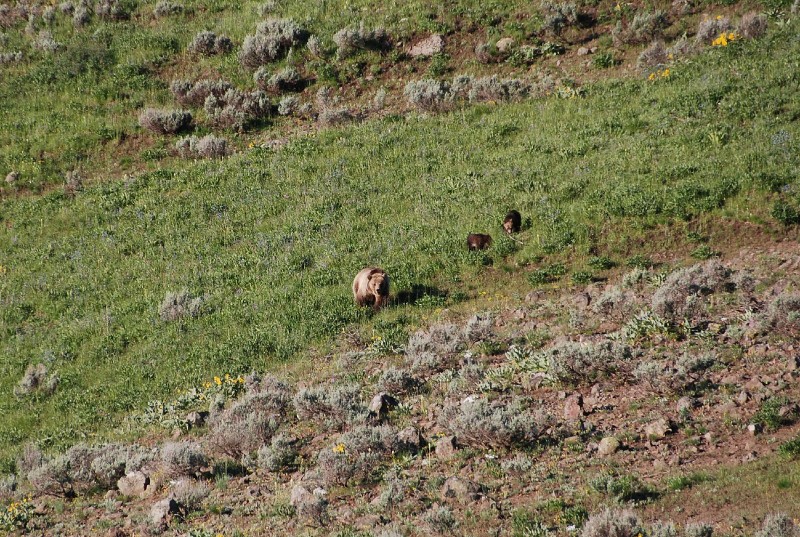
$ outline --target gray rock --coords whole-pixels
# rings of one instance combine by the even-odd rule
[[[743,391],[738,394],[736,398],[736,403],[739,405],[743,405],[747,403],[750,398],[750,394],[746,391],[743,390]]]
[[[318,489],[311,493],[304,487],[299,484],[293,487],[290,497],[290,503],[295,509],[298,517],[306,523],[318,525],[324,524],[327,514],[327,503],[323,489]]]
[[[148,489],[150,482],[149,477],[141,471],[136,471],[128,474],[117,481],[117,486],[121,494],[126,496],[143,498],[147,496],[149,492]]]
[[[12,171],[7,174],[5,178],[5,182],[10,185],[17,181],[18,180],[20,176],[19,172],[13,171]]]
[[[566,398],[564,405],[564,419],[573,422],[581,419],[584,415],[583,404],[583,399],[581,394],[575,393]]]
[[[684,396],[679,399],[676,405],[676,409],[679,413],[686,412],[690,411],[696,406],[697,402],[693,397],[689,396]]]
[[[434,34],[414,44],[409,51],[409,55],[414,58],[419,57],[428,57],[433,56],[442,52],[444,48],[444,44],[443,37],[439,34]]]
[[[194,428],[201,427],[205,424],[209,416],[209,412],[205,411],[200,412],[194,411],[189,413],[186,417],[186,422],[190,428]]]
[[[574,296],[573,301],[576,308],[580,310],[584,310],[590,305],[591,301],[591,295],[586,292],[581,292]]]
[[[505,37],[497,41],[496,47],[499,52],[504,53],[509,51],[516,45],[516,41],[510,37]]]
[[[672,432],[673,427],[669,420],[665,418],[660,419],[650,423],[645,428],[645,436],[650,440],[659,440],[664,438]]]
[[[456,436],[448,436],[440,439],[436,444],[435,452],[438,458],[443,459],[448,459],[452,458],[455,454],[457,449],[456,444]]]
[[[480,498],[481,494],[481,488],[479,484],[469,480],[454,475],[446,480],[441,490],[442,497],[454,499],[462,503],[474,501]]]
[[[150,518],[153,524],[158,527],[167,527],[175,515],[179,513],[179,505],[174,499],[168,498],[157,502],[151,507]]]
[[[590,49],[586,47],[580,47],[577,52],[578,57],[579,56],[583,56],[591,54],[590,53]]]
[[[401,445],[401,449],[405,449],[414,452],[418,451],[422,445],[422,438],[419,431],[415,427],[411,426],[400,431],[397,435],[397,440]]]
[[[752,423],[748,425],[747,429],[749,434],[753,436],[754,436],[760,433],[762,428],[760,424]]]
[[[608,456],[614,453],[619,450],[620,446],[620,441],[613,437],[604,437],[600,442],[598,446],[598,455],[602,457]]]
[[[390,410],[396,407],[399,403],[397,399],[390,395],[384,392],[380,392],[373,397],[369,407],[369,411],[380,418],[384,418]]]

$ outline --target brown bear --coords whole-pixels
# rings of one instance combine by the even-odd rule
[[[389,277],[383,269],[372,267],[368,267],[361,270],[356,276],[353,282],[353,288],[354,300],[358,306],[372,305],[376,311],[387,303],[389,295]]]
[[[492,237],[486,234],[482,234],[470,233],[467,238],[467,246],[470,251],[478,250],[482,250],[488,248],[492,243]]]
[[[506,233],[510,234],[519,232],[521,228],[521,216],[519,212],[515,210],[511,210],[507,214],[503,223],[503,227]]]

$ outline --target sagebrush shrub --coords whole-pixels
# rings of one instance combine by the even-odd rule
[[[406,84],[404,90],[404,95],[409,103],[420,109],[429,111],[441,109],[447,106],[450,94],[449,85],[445,82],[429,79],[424,79],[416,81],[411,81]]]
[[[50,395],[57,389],[60,380],[57,374],[49,372],[47,367],[44,364],[40,363],[34,366],[32,364],[27,367],[23,376],[14,389],[14,393],[19,397],[33,394]]]
[[[205,99],[204,108],[212,123],[218,127],[242,131],[248,127],[255,121],[268,116],[271,110],[271,106],[268,96],[261,90],[249,92],[243,92],[237,89],[229,89],[223,96],[211,94]]]
[[[544,15],[544,22],[543,27],[554,34],[559,35],[565,27],[575,24],[578,20],[578,13],[575,3],[571,2],[552,2],[547,0],[542,3],[542,11]]]
[[[721,33],[726,32],[731,29],[731,23],[729,17],[724,17],[710,18],[706,18],[700,22],[695,37],[696,44],[709,44],[714,39],[718,37]]]
[[[637,67],[641,70],[645,70],[664,65],[669,61],[668,53],[664,43],[662,40],[655,40],[646,49],[641,52],[637,59]]]
[[[117,0],[99,0],[95,6],[94,11],[97,16],[104,20],[119,21],[128,19],[130,15],[123,4]]]
[[[584,525],[581,533],[581,537],[634,537],[645,534],[638,518],[631,510],[615,510],[605,509],[604,511],[591,515]]]
[[[189,511],[193,511],[199,509],[203,501],[210,494],[210,488],[206,483],[192,479],[188,479],[184,478],[177,481],[170,487],[169,497],[175,500],[181,506]]]
[[[766,33],[768,22],[767,16],[756,12],[749,12],[742,16],[737,26],[737,33],[742,37],[750,39],[758,38],[762,36]]]
[[[333,126],[345,124],[359,119],[359,115],[355,113],[349,108],[327,108],[319,113],[317,120],[321,126]]]
[[[183,442],[169,442],[163,445],[161,451],[160,460],[167,475],[174,476],[192,476],[200,473],[202,468],[206,467],[209,463],[209,460],[201,446],[197,442],[185,441]]]
[[[246,67],[254,69],[260,66],[274,61],[284,56],[292,46],[300,44],[307,36],[307,31],[291,19],[269,19],[258,25],[256,33],[245,37],[239,56],[240,62]]]
[[[473,79],[467,93],[467,98],[472,102],[499,101],[507,101],[514,100],[526,97],[531,92],[531,85],[520,79],[500,79],[495,75],[485,77],[481,77]]]
[[[789,331],[800,329],[800,294],[780,294],[770,303],[763,317],[762,325],[764,329],[774,330]]]
[[[159,316],[162,321],[167,322],[171,322],[186,317],[197,317],[201,312],[204,301],[204,297],[192,297],[186,289],[178,292],[167,292],[159,308]]]
[[[286,67],[272,74],[266,67],[262,66],[255,71],[254,76],[254,80],[258,86],[264,89],[276,92],[283,91],[294,91],[302,88],[303,79],[299,72],[292,67]]]
[[[457,524],[457,522],[450,508],[446,506],[433,505],[423,516],[424,521],[428,523],[434,531],[440,534],[444,534],[452,531]]]
[[[340,428],[349,423],[364,421],[369,412],[361,400],[360,387],[356,385],[344,385],[342,386],[320,386],[300,390],[293,399],[295,410],[298,418],[313,421],[331,428]]]
[[[651,525],[650,532],[647,534],[651,537],[678,537],[678,533],[674,523],[670,521],[667,522],[657,521]]]
[[[322,41],[319,37],[313,35],[309,37],[309,38],[306,44],[307,48],[312,55],[318,58],[322,58],[326,55],[326,51]]]
[[[138,118],[140,126],[158,134],[174,134],[186,129],[191,125],[192,119],[192,114],[184,110],[162,110],[150,108],[146,108],[140,113]]]
[[[173,2],[170,0],[159,0],[156,4],[153,10],[153,15],[157,18],[161,18],[182,13],[184,10],[184,6],[179,3]]]
[[[86,25],[91,21],[91,13],[87,7],[81,3],[75,7],[72,17],[74,28],[81,28]]]
[[[277,111],[279,115],[285,116],[289,116],[298,114],[300,110],[301,102],[297,96],[291,95],[282,98],[279,102]]]
[[[224,80],[201,79],[193,83],[185,80],[173,80],[170,85],[170,90],[180,104],[184,106],[191,106],[200,107],[204,105],[207,98],[211,95],[219,99],[223,98],[228,91],[235,88],[232,84]]]
[[[337,57],[341,59],[348,57],[358,50],[365,49],[384,50],[390,47],[389,35],[384,28],[376,28],[372,30],[367,30],[362,23],[358,28],[345,28],[340,30],[334,34],[333,40],[337,47]]]
[[[187,48],[189,52],[206,56],[229,53],[232,50],[233,44],[230,38],[224,35],[218,35],[211,31],[200,31],[194,38]]]
[[[652,297],[651,302],[653,312],[669,321],[675,322],[685,318],[691,319],[702,314],[705,306],[705,297],[711,294],[723,291],[731,291],[735,286],[731,279],[731,271],[718,260],[714,259],[706,262],[677,270],[669,275]]]
[[[259,467],[272,472],[278,472],[287,471],[293,468],[299,452],[296,441],[285,434],[281,433],[273,437],[270,444],[259,449],[257,459]]]
[[[686,525],[685,530],[685,537],[712,537],[713,533],[713,526],[705,523],[691,523]]]
[[[420,385],[420,381],[407,370],[391,367],[383,372],[376,386],[378,390],[387,392],[394,395],[404,395],[416,391]]]
[[[490,403],[485,399],[471,396],[458,403],[445,406],[439,416],[439,425],[455,434],[461,443],[476,447],[510,447],[528,444],[534,441],[540,436],[541,432],[537,419],[517,401],[506,404],[500,402]]]
[[[800,533],[792,518],[783,513],[767,515],[764,520],[761,529],[755,533],[754,537],[798,537]]]
[[[54,39],[52,33],[48,30],[41,30],[36,38],[33,42],[33,47],[44,52],[53,53],[64,47],[62,44]]]
[[[366,426],[359,426],[341,435],[337,443],[332,446],[323,448],[319,453],[317,459],[320,472],[326,483],[345,486],[348,482],[362,483],[370,480],[376,467],[398,448],[396,432],[392,427],[385,425],[376,427]]]
[[[179,139],[176,143],[176,149],[180,155],[185,157],[206,158],[222,158],[230,153],[226,139],[217,137],[212,135],[207,135],[201,138],[194,136],[190,136]]]
[[[22,52],[16,51],[18,52],[0,53],[0,66],[5,65],[9,65],[9,64],[21,62],[23,58]]]
[[[593,382],[603,376],[607,376],[623,367],[632,358],[632,351],[626,344],[605,340],[595,343],[582,343],[569,341],[558,344],[540,353],[543,357],[543,362],[547,364],[547,372],[554,378],[562,382],[572,383]]]
[[[636,14],[631,22],[626,27],[619,21],[612,31],[612,37],[615,43],[626,44],[639,44],[649,42],[662,36],[663,29],[669,24],[666,15],[662,10],[640,12]]]

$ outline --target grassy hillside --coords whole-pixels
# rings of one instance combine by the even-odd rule
[[[620,264],[633,254],[658,255],[660,245],[636,243],[658,226],[661,245],[681,241],[682,222],[702,221],[705,214],[725,219],[775,222],[773,213],[788,223],[797,218],[800,97],[799,42],[796,23],[789,23],[756,41],[738,41],[672,65],[669,76],[648,80],[601,82],[574,93],[506,106],[480,105],[431,118],[392,116],[365,124],[295,139],[279,150],[258,149],[219,161],[170,167],[125,180],[93,185],[73,197],[56,190],[41,196],[7,197],[0,202],[0,368],[0,456],[9,462],[25,440],[60,449],[80,439],[109,434],[125,414],[217,375],[262,370],[312,354],[322,360],[332,336],[370,315],[353,307],[349,287],[354,273],[364,265],[376,263],[389,271],[399,303],[373,320],[378,333],[394,338],[436,307],[451,305],[502,284],[525,290],[528,271],[566,260],[568,270],[602,276],[602,271],[587,265],[591,255],[607,255]],[[12,392],[28,366],[40,363],[61,379],[54,393],[15,397]],[[167,293],[183,291],[204,300],[195,315],[164,322],[158,313]],[[513,206],[531,220],[517,242],[500,236],[501,217]],[[468,254],[462,242],[470,231],[492,232],[497,242],[488,253]],[[715,244],[697,254],[710,255]]]

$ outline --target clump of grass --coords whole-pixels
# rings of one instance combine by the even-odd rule
[[[214,32],[210,31],[200,31],[194,38],[187,48],[188,52],[206,56],[210,56],[229,53],[233,48],[233,43],[230,38],[224,35],[218,35]]]
[[[375,28],[372,30],[367,30],[362,22],[358,28],[345,28],[338,31],[333,35],[333,40],[337,47],[337,58],[342,59],[347,58],[359,50],[387,50],[391,45],[389,35],[387,31],[383,28]]]
[[[625,502],[639,500],[645,500],[653,496],[654,492],[651,487],[643,483],[637,476],[630,474],[618,475],[610,474],[606,474],[597,477],[589,481],[589,485],[595,490],[613,499],[618,502]]]
[[[140,126],[158,134],[174,134],[184,130],[190,127],[192,120],[192,115],[189,111],[183,110],[162,110],[151,108],[145,108],[139,115],[138,119]]]
[[[760,409],[753,415],[752,420],[753,423],[761,424],[767,431],[775,431],[783,426],[792,424],[798,417],[797,407],[786,397],[782,396],[773,396],[764,401]]]
[[[795,459],[800,458],[800,436],[795,438],[784,443],[779,447],[779,452],[783,455]]]
[[[535,270],[529,273],[528,278],[530,284],[536,286],[554,282],[566,273],[566,267],[561,264],[552,264],[552,265]]]
[[[782,199],[778,199],[773,205],[770,215],[785,226],[790,226],[800,224],[800,212],[794,204]]]
[[[239,56],[240,62],[246,67],[254,69],[283,57],[292,47],[302,43],[307,38],[308,32],[292,19],[279,19],[271,18],[259,24],[257,28],[256,33],[245,37]]]

